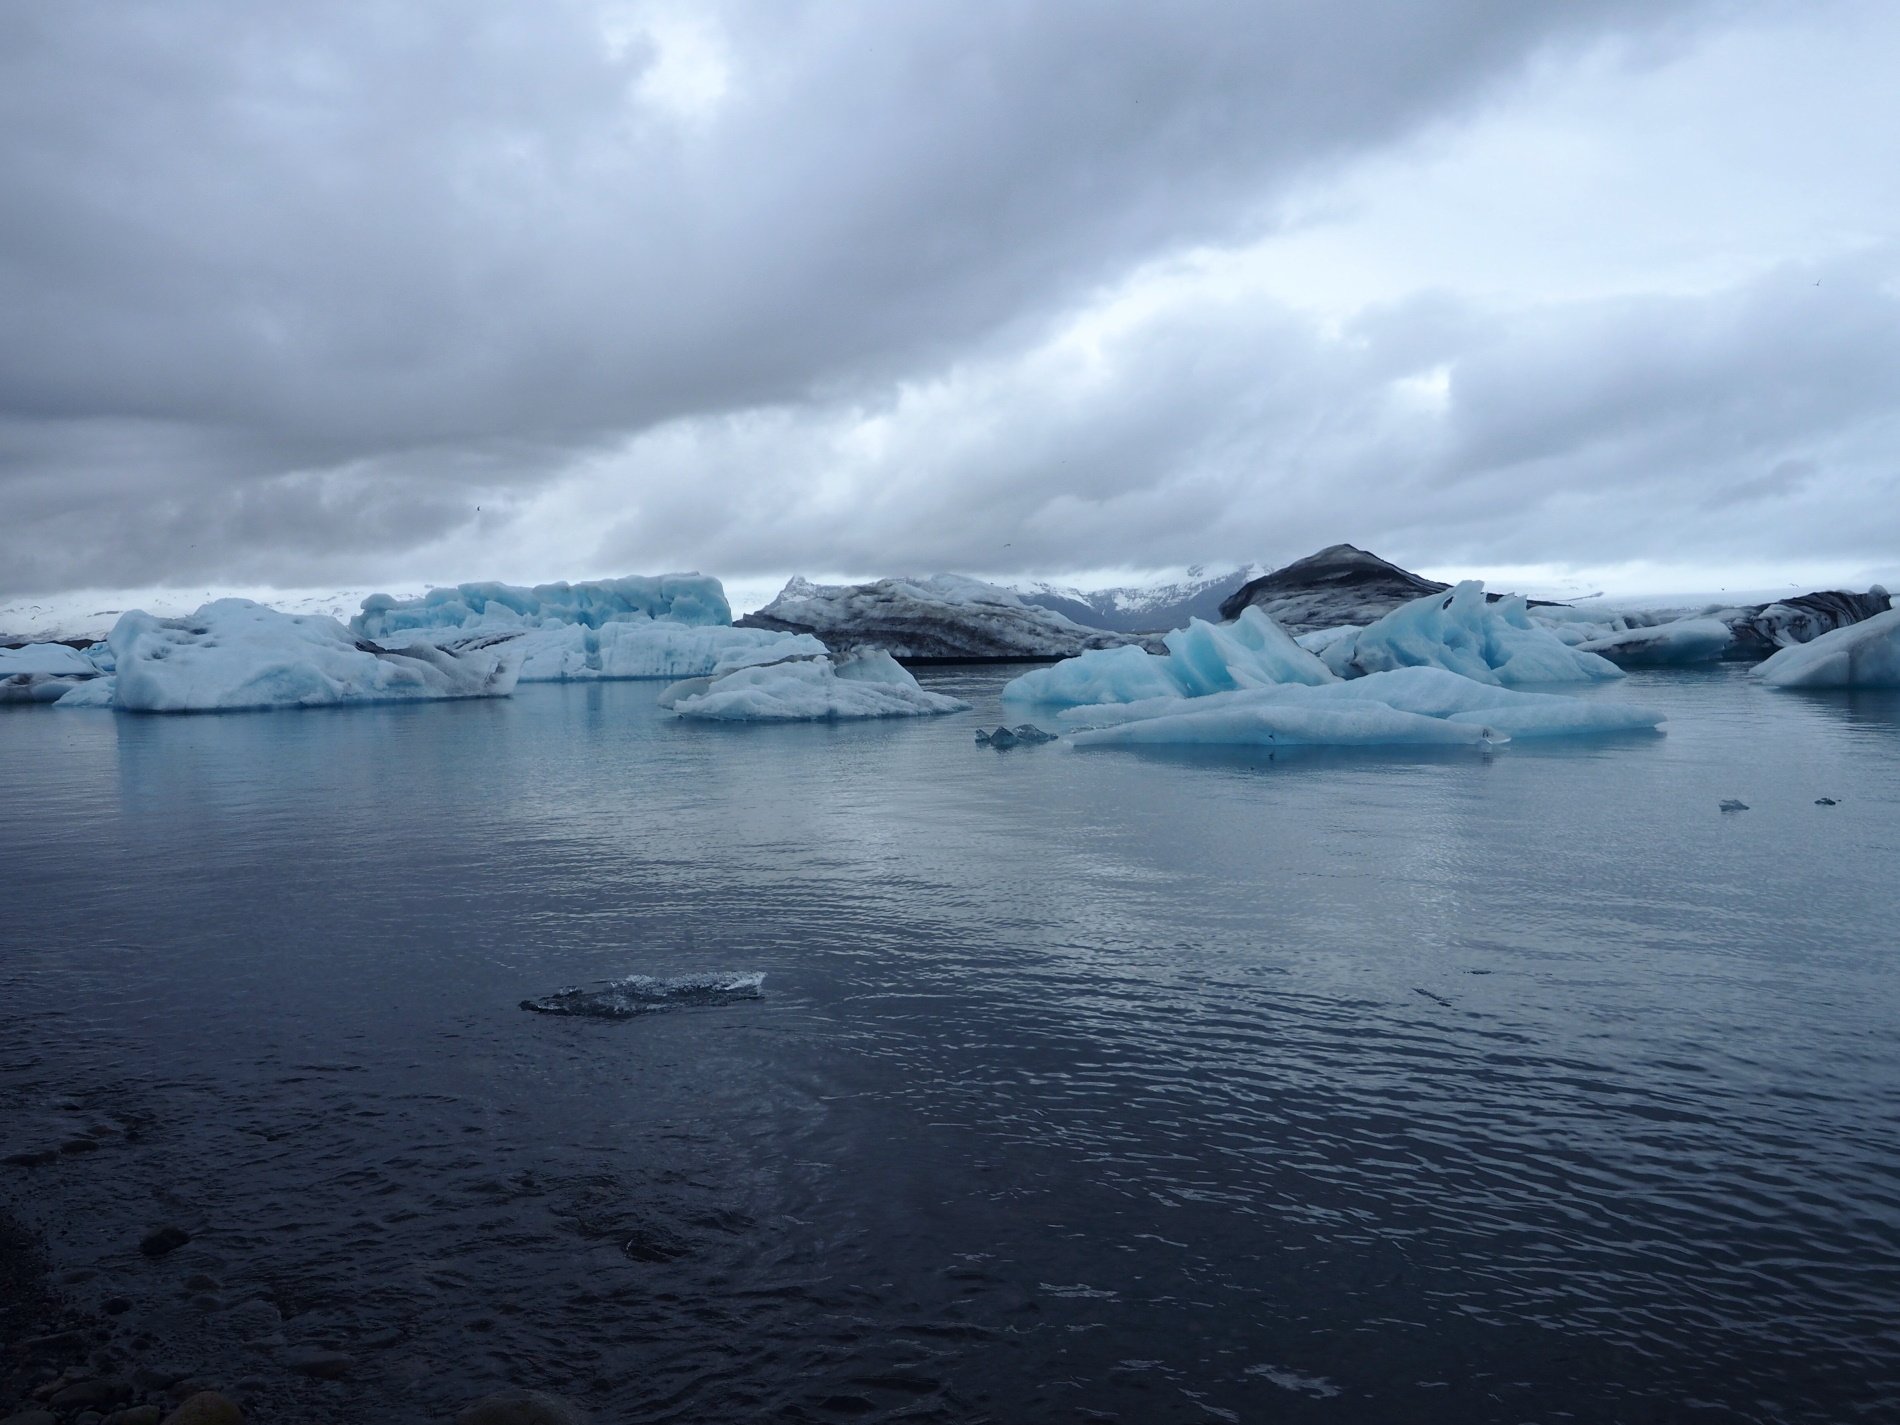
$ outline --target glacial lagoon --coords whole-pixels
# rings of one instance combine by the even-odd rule
[[[927,668],[920,682],[974,704],[969,714],[853,725],[715,726],[662,713],[654,682],[522,686],[512,699],[184,718],[0,708],[0,1093],[8,1107],[0,1200],[48,1235],[59,1277],[82,1304],[124,1295],[127,1325],[195,1374],[279,1381],[285,1353],[320,1347],[348,1358],[340,1380],[281,1379],[271,1420],[434,1420],[504,1384],[557,1391],[611,1421],[1838,1421],[1900,1412],[1900,693],[1785,693],[1719,664],[1565,692],[1665,709],[1667,733],[1352,753],[977,747],[975,730],[1023,720],[997,696],[1015,668]],[[654,1001],[619,1016],[523,1012],[522,1002],[642,975]],[[163,1222],[192,1240],[148,1261],[138,1239]]]

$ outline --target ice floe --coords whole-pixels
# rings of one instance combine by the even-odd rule
[[[103,671],[87,653],[62,643],[41,642],[17,647],[0,647],[0,703],[25,702],[50,703],[58,700],[83,683],[98,679]]]
[[[668,687],[661,695],[660,704],[685,717],[734,721],[814,721],[929,715],[968,710],[969,703],[924,690],[912,675],[881,649],[865,649],[846,655],[793,658],[766,664],[742,667],[710,677],[688,679]]]
[[[1186,698],[1160,698],[1130,704],[1072,708],[1059,715],[1077,746],[1164,744],[1353,746],[1358,745],[1477,745],[1514,739],[1655,730],[1664,720],[1662,713],[1614,702],[1508,689],[1437,668],[1411,667],[1323,685],[1285,684]]]
[[[585,986],[570,987],[542,997],[521,1000],[520,1008],[539,1013],[594,1018],[622,1019],[687,1007],[712,1006],[762,998],[763,973],[752,972],[663,978],[635,975]]]
[[[1167,653],[1158,657],[1132,647],[1087,652],[1049,667],[1032,670],[1011,681],[1004,689],[1004,698],[1061,706],[1138,701],[1155,697],[1191,697],[1240,688],[1286,683],[1326,684],[1336,677],[1325,664],[1258,608],[1247,608],[1233,624],[1218,625],[1196,620],[1162,637]]]
[[[770,604],[738,621],[742,627],[815,635],[836,653],[863,647],[879,647],[900,658],[982,659],[1068,657],[1089,650],[1137,643],[1136,636],[1083,626],[1049,609],[1031,605],[1002,587],[956,574],[926,578],[889,578],[866,584],[823,586],[795,577]]]
[[[1788,688],[1856,687],[1861,688],[1900,688],[1900,609],[1890,609],[1865,620],[1821,634],[1811,641],[1785,647],[1754,669],[1769,686]]]
[[[1596,636],[1575,645],[1579,650],[1606,658],[1622,667],[1683,666],[1722,660],[1734,641],[1730,625],[1712,616],[1674,620],[1645,627],[1632,627]]]
[[[447,652],[425,644],[390,650],[356,636],[334,619],[319,615],[289,615],[246,600],[230,599],[209,603],[187,618],[160,619],[136,610],[123,614],[107,639],[117,674],[74,689],[57,706],[109,705],[127,711],[194,712],[457,698],[505,696],[514,688],[521,654],[504,638],[479,647]]]

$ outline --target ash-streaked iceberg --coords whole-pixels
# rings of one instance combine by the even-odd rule
[[[1336,675],[1259,608],[1246,608],[1233,624],[1217,625],[1197,619],[1163,636],[1166,655],[1154,656],[1132,647],[1087,652],[1049,667],[1030,671],[1005,686],[1004,698],[1061,706],[1134,702],[1157,697],[1196,697],[1223,691],[1287,683],[1320,684],[1334,681]]]
[[[924,690],[909,672],[882,650],[868,649],[847,655],[798,658],[740,668],[712,677],[685,680],[664,690],[659,702],[684,717],[731,721],[815,721],[927,715],[965,711],[971,706],[961,700]]]
[[[424,644],[391,650],[357,636],[334,619],[319,615],[289,615],[247,600],[227,599],[208,604],[186,618],[160,619],[136,610],[122,615],[107,640],[116,667],[110,705],[125,711],[200,712],[504,696],[514,689],[521,655],[513,640],[499,639],[453,652]],[[102,698],[70,695],[57,705],[98,705]]]
[[[1521,597],[1488,602],[1481,581],[1461,581],[1452,590],[1415,599],[1356,632],[1338,637],[1324,648],[1323,661],[1333,672],[1348,678],[1409,667],[1439,667],[1485,684],[1514,685],[1608,680],[1624,676],[1615,664],[1596,654],[1571,648],[1549,630],[1533,623]]]
[[[1890,609],[1865,620],[1821,634],[1810,641],[1782,648],[1753,671],[1771,686],[1787,688],[1900,688],[1900,609]]]
[[[573,625],[596,629],[614,623],[659,620],[691,626],[720,626],[732,623],[731,609],[719,579],[694,573],[676,573],[656,576],[629,576],[605,580],[520,586],[496,582],[475,582],[433,589],[419,598],[403,599],[380,593],[368,596],[350,625],[354,633],[381,642],[409,630],[524,628]]]
[[[1060,716],[1077,746],[1176,745],[1352,746],[1375,745],[1470,745],[1501,743],[1515,737],[1568,736],[1654,730],[1665,720],[1659,712],[1603,700],[1516,691],[1437,668],[1411,667],[1323,685],[1287,684],[1186,698],[1155,699],[1133,704],[1069,709]]]
[[[100,678],[103,670],[87,653],[65,644],[41,642],[17,647],[0,647],[0,703],[50,703],[61,699],[81,684]]]
[[[795,577],[767,606],[739,620],[741,627],[814,635],[836,653],[875,646],[901,658],[969,659],[1066,658],[1091,649],[1112,648],[1139,642],[1136,636],[1085,627],[1049,609],[1029,605],[1007,589],[972,578],[948,574],[925,578],[889,578],[867,584],[823,586]]]

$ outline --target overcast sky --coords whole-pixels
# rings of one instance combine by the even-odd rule
[[[704,570],[732,581],[939,572],[1051,577],[1291,559],[1343,539],[1428,571],[1653,588],[1867,581],[1900,573],[1900,13],[1891,0],[1751,4],[1653,0],[1243,0],[1190,3],[570,3],[566,2],[0,4],[0,595],[151,585],[384,585]]]

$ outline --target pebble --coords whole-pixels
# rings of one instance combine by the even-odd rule
[[[43,1409],[31,1409],[0,1419],[0,1425],[59,1425],[58,1417],[51,1412]]]
[[[161,1412],[158,1406],[148,1404],[121,1411],[107,1418],[103,1425],[161,1425]]]
[[[132,1392],[127,1381],[107,1378],[101,1379],[83,1380],[65,1387],[52,1395],[48,1403],[56,1409],[71,1410],[82,1410],[117,1404]]]

